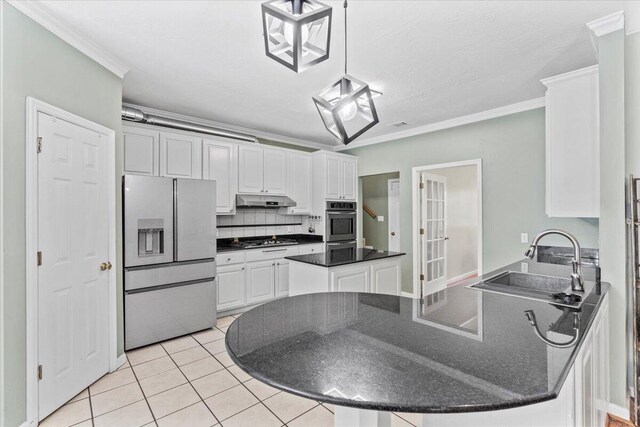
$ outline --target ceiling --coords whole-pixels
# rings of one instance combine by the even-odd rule
[[[385,94],[375,100],[381,122],[362,136],[362,140],[537,98],[545,94],[540,79],[597,63],[585,23],[622,9],[622,1],[467,2],[423,1],[376,1],[352,0],[349,4],[349,73]],[[340,145],[325,129],[312,100],[313,95],[339,78],[343,70],[343,2],[326,1],[333,9],[331,56],[328,60],[298,75],[265,56],[259,1],[47,1],[41,4],[53,15],[90,39],[131,68],[124,80],[123,101],[329,146]],[[396,129],[389,124],[406,121],[408,126]]]

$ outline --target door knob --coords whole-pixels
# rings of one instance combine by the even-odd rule
[[[100,264],[100,270],[103,271],[107,270],[109,268],[107,263],[105,262],[104,262]]]
[[[447,240],[449,240],[449,237],[444,237],[445,242]]]
[[[391,236],[395,236],[395,232],[391,232]]]
[[[109,262],[107,262],[108,271],[109,270],[113,269],[112,268],[112,264]]]

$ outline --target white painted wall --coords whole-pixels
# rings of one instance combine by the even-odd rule
[[[447,280],[459,277],[478,270],[478,210],[477,169],[475,165],[463,166],[431,170],[430,173],[446,177],[447,181],[447,235],[449,239],[447,243]]]

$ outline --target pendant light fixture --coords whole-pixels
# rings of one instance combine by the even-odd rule
[[[303,71],[327,59],[329,55],[332,8],[315,0],[272,0],[262,4],[262,14],[265,48],[266,55],[271,58],[298,73]]]
[[[347,145],[362,134],[379,122],[371,91],[368,84],[349,75],[347,69],[347,0],[344,2],[345,18],[345,57],[344,61],[345,69],[344,75],[336,82],[323,90],[313,98],[325,126],[330,133]]]

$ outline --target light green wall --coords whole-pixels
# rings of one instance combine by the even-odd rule
[[[621,406],[625,405],[625,365],[626,295],[626,235],[625,212],[625,161],[624,110],[624,36],[623,29],[598,38],[600,121],[600,184],[601,188],[600,213],[600,263],[602,270],[602,280],[610,282],[612,286],[609,293],[611,307],[610,314],[610,396],[611,402]]]
[[[529,111],[454,128],[350,150],[349,153],[358,156],[358,174],[362,176],[396,171],[400,171],[401,249],[408,254],[402,260],[403,291],[412,292],[412,249],[411,230],[412,226],[411,167],[482,158],[483,181],[483,271],[487,272],[522,258],[528,244],[520,243],[520,232],[527,232],[531,239],[539,231],[552,227],[566,230],[576,235],[584,247],[598,247],[598,221],[590,219],[549,218],[545,214],[545,135],[544,108]]]
[[[2,238],[5,251],[3,257],[5,293],[4,308],[5,312],[4,327],[6,353],[4,363],[5,374],[4,417],[5,427],[19,426],[26,418],[25,375],[25,149],[25,102],[27,96],[31,96],[100,124],[116,131],[117,141],[118,170],[122,170],[120,109],[122,100],[122,80],[6,3],[2,1],[3,77],[3,162],[2,166],[3,186],[2,190],[4,223]],[[122,305],[119,299],[119,331],[122,331]],[[123,351],[122,333],[119,333],[119,350]],[[119,282],[118,295],[122,294]]]
[[[362,186],[361,192],[364,203],[375,212],[377,216],[383,216],[385,220],[381,222],[376,219],[371,218],[366,212],[362,212],[363,235],[366,246],[373,246],[375,249],[388,250],[388,180],[400,177],[398,172],[383,174],[362,177]]]

